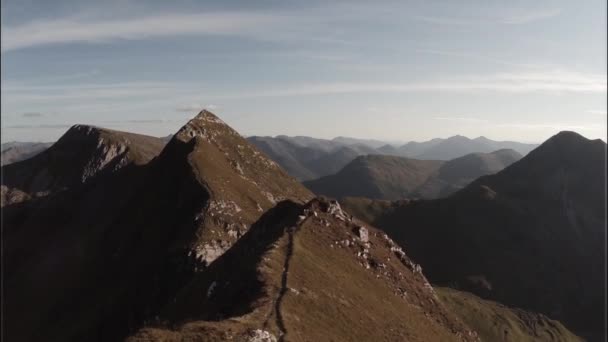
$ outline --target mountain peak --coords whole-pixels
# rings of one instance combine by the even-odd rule
[[[580,134],[573,131],[560,131],[560,132],[556,134],[547,140],[547,142],[552,141],[552,142],[569,143],[578,143],[590,141],[590,140],[581,135]]]
[[[189,141],[193,138],[200,137],[211,142],[219,133],[228,133],[232,135],[238,135],[238,133],[231,128],[217,116],[208,110],[203,110],[189,121],[175,134],[175,138],[185,142]]]

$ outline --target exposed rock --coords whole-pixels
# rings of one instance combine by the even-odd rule
[[[277,341],[276,337],[269,332],[264,330],[258,329],[250,332],[248,341],[246,342],[275,342]]]
[[[225,252],[229,248],[230,244],[226,241],[220,240],[219,242],[215,240],[210,243],[206,243],[196,248],[196,256],[199,261],[203,262],[207,265],[211,264],[211,263]]]
[[[362,242],[367,243],[369,240],[369,235],[368,230],[364,227],[360,226],[356,228],[356,231],[358,236],[361,241]]]

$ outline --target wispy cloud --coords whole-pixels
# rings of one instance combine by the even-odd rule
[[[433,119],[437,120],[446,121],[451,121],[467,123],[484,123],[488,122],[487,120],[483,119],[468,117],[434,117]]]
[[[483,92],[528,93],[540,92],[549,94],[572,93],[607,93],[606,75],[598,74],[588,74],[564,71],[534,71],[464,76],[446,76],[440,79],[423,80],[412,82],[330,82],[285,84],[274,87],[256,89],[240,88],[221,89],[203,83],[143,82],[123,82],[98,84],[46,85],[3,84],[2,91],[3,98],[12,103],[28,103],[45,104],[69,101],[75,103],[98,103],[104,100],[120,100],[131,101],[136,98],[145,98],[150,102],[158,101],[173,102],[177,112],[193,112],[206,108],[211,110],[219,108],[216,104],[191,103],[193,99],[204,97],[214,101],[255,98],[274,97],[307,96],[358,93],[399,93],[422,92]]]
[[[83,17],[64,18],[52,20],[38,20],[15,26],[3,27],[2,38],[2,52],[37,46],[58,43],[84,42],[91,43],[105,42],[115,40],[129,40],[182,35],[224,35],[235,34],[248,35],[260,28],[266,28],[289,20],[285,17],[253,12],[208,12],[195,14],[183,13],[144,16],[132,18],[105,20],[94,19]]]
[[[420,21],[430,24],[452,26],[471,26],[493,24],[498,24],[513,25],[524,24],[546,19],[557,16],[563,11],[558,8],[550,8],[546,9],[524,9],[516,11],[510,10],[505,10],[499,14],[495,13],[487,13],[475,15],[459,16],[444,16],[422,15],[412,15],[411,18]]]
[[[43,114],[39,112],[25,112],[27,113],[22,113],[21,116],[25,118],[38,118],[43,116]]]
[[[413,51],[420,53],[424,53],[443,56],[458,57],[465,59],[473,59],[471,60],[490,62],[495,64],[511,66],[517,67],[536,68],[545,68],[548,66],[544,65],[525,63],[519,63],[498,58],[478,54],[462,52],[455,51],[451,51],[436,49],[422,48],[418,48]]]
[[[537,71],[533,72],[524,72],[502,73],[489,75],[448,77],[442,79],[407,83],[389,83],[359,82],[323,83],[287,86],[276,89],[243,92],[239,94],[229,95],[229,97],[257,97],[290,96],[323,95],[345,93],[401,93],[427,91],[460,92],[474,92],[485,91],[518,93],[541,92],[557,93],[568,92],[591,93],[606,93],[607,88],[606,81],[606,75],[587,74],[563,71],[554,71],[544,72]]]
[[[71,125],[65,124],[22,124],[18,125],[11,125],[5,126],[2,128],[15,129],[33,129],[31,128],[48,129],[67,128],[71,127]]]
[[[571,131],[586,131],[593,130],[593,131],[606,130],[605,125],[597,124],[582,124],[556,123],[505,123],[503,124],[494,124],[493,126],[497,127],[514,129],[533,130]]]
[[[544,9],[536,11],[522,11],[521,13],[507,16],[502,19],[502,23],[509,24],[523,24],[536,21],[545,19],[557,16],[563,11],[558,8],[548,9]]]
[[[2,91],[2,95],[9,101],[38,102],[49,102],[56,101],[77,100],[83,102],[89,100],[94,101],[102,99],[129,99],[137,97],[154,97],[177,93],[185,93],[188,91],[193,91],[197,88],[191,86],[187,90],[185,85],[167,82],[114,82],[116,83],[94,84],[90,83],[63,85],[14,84],[3,84]]]

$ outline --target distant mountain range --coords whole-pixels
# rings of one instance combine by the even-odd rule
[[[344,198],[343,204],[349,212],[384,230],[404,248],[414,260],[420,263],[432,282],[470,291],[478,295],[510,305],[544,313],[565,323],[570,328],[592,341],[603,341],[605,337],[605,258],[606,219],[605,180],[606,144],[600,140],[589,140],[573,132],[561,132],[547,141],[520,160],[494,175],[482,176],[461,190],[444,199],[428,201],[382,201],[359,198]]]
[[[247,139],[255,145],[284,168],[291,175],[302,181],[311,180],[336,173],[358,156],[373,154],[379,154],[423,160],[449,160],[473,153],[490,153],[502,149],[511,149],[524,156],[538,145],[506,141],[499,142],[482,137],[471,139],[461,136],[456,136],[445,139],[435,139],[424,142],[410,142],[399,147],[387,144],[382,145],[377,141],[373,141],[349,138],[336,138],[332,140],[317,139],[308,137],[289,137],[285,136],[269,137],[252,136]]]
[[[22,160],[27,159],[43,151],[52,145],[54,143],[36,142],[9,142],[1,144],[1,165],[5,165],[13,163]]]
[[[419,160],[415,159],[382,155],[370,155],[357,157],[336,174],[302,183],[317,194],[338,198],[350,196],[392,200],[407,198],[417,198],[430,199],[444,197],[462,188],[480,176],[496,173],[523,157],[519,153],[513,150],[501,150],[490,153],[473,153],[448,161]]]
[[[471,153],[488,153],[501,149],[512,149],[521,154],[525,155],[538,145],[513,142],[499,142],[481,137],[474,139],[470,139],[460,136],[456,136],[446,139],[435,139],[425,142],[410,142],[401,146],[394,146],[378,140],[337,137],[330,140],[299,136],[291,137],[281,135],[274,137],[267,137],[253,136],[246,138],[294,177],[301,181],[313,180],[325,176],[335,174],[358,156],[377,154],[396,156],[425,160],[448,160],[460,157]],[[2,165],[8,164],[23,160],[43,151],[52,144],[50,143],[10,142],[2,145]],[[170,136],[159,138],[166,142],[172,137]]]
[[[270,341],[582,341],[561,323],[542,314],[501,305],[496,298],[567,320],[569,327],[594,329],[600,316],[598,249],[600,195],[588,192],[597,177],[597,155],[575,139],[550,148],[550,153],[536,151],[494,176],[483,177],[445,200],[412,203],[366,200],[346,201],[348,212],[335,200],[317,197],[210,111],[202,111],[165,143],[164,139],[76,124],[56,143],[34,157],[2,167],[3,269],[3,340],[12,341]],[[382,156],[368,156],[400,166],[394,177],[415,175],[428,168],[437,172],[447,163]],[[465,284],[492,282],[489,295]],[[365,221],[378,222],[394,239]],[[432,286],[426,278],[427,268],[433,282],[453,288]],[[558,314],[550,310],[552,306],[561,305]],[[573,149],[579,157],[569,160]],[[463,291],[474,291],[487,299]],[[324,143],[311,150],[327,148]],[[364,221],[349,214],[357,212]]]

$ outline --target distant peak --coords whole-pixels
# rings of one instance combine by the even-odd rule
[[[66,134],[83,134],[88,135],[92,133],[101,131],[102,129],[98,127],[90,125],[76,124],[69,128]]]
[[[580,144],[589,142],[590,140],[579,134],[575,132],[571,131],[561,131],[548,139],[545,143],[555,143],[560,145],[565,144]]]
[[[570,139],[589,140],[587,139],[581,135],[573,131],[561,131],[549,139]]]
[[[85,140],[97,140],[104,132],[108,133],[112,131],[106,129],[90,125],[76,124],[69,128],[58,141],[72,141],[76,140],[80,141]]]
[[[471,140],[465,136],[459,135],[455,135],[453,136],[448,138],[447,140]]]

